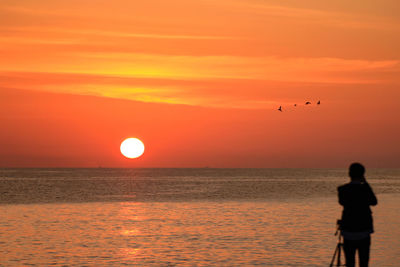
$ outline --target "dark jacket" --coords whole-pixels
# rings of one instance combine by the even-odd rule
[[[372,212],[370,208],[371,205],[377,205],[377,199],[371,188],[368,183],[349,183],[338,187],[339,202],[343,207],[341,227],[342,230],[350,232],[358,232],[371,231],[371,233],[374,231],[373,226]]]

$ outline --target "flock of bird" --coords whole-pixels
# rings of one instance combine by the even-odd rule
[[[311,102],[310,101],[306,101],[305,105],[311,105]],[[282,106],[280,106],[277,110],[281,112],[282,112]],[[317,105],[320,105],[321,104],[320,99],[317,103]],[[294,104],[294,107],[298,106],[296,105],[298,104]]]

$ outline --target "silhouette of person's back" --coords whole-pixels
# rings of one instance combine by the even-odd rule
[[[364,166],[359,163],[352,163],[349,169],[349,175],[351,179],[351,182],[338,187],[339,202],[343,207],[341,226],[342,233],[344,240],[344,249],[347,267],[355,267],[355,257],[356,251],[358,251],[360,267],[367,267],[369,262],[370,242],[370,234],[374,232],[372,214],[370,207],[377,204],[377,199],[370,186],[367,182],[364,176],[365,170]]]

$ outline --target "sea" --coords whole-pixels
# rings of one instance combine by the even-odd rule
[[[337,187],[349,181],[347,170],[343,169],[216,169],[210,168],[188,169],[111,169],[105,168],[83,169],[0,169],[0,266],[329,266],[339,239],[335,234],[337,221],[340,217],[341,209],[337,199]],[[366,177],[378,198],[378,205],[372,208],[374,217],[375,231],[372,237],[370,266],[400,266],[400,169],[367,169]]]

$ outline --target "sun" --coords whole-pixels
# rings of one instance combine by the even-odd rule
[[[126,157],[131,159],[140,157],[144,152],[145,147],[144,146],[143,142],[137,138],[127,138],[121,143],[120,150],[123,156],[124,155]]]

